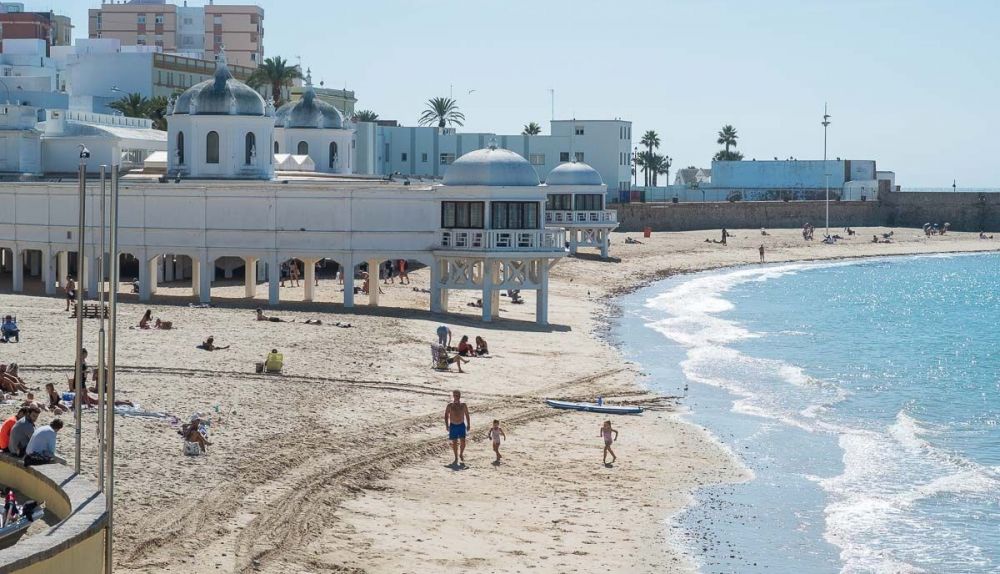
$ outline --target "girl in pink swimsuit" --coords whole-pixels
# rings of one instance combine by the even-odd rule
[[[605,421],[599,432],[599,436],[604,438],[604,443],[605,443],[603,455],[605,465],[608,465],[607,457],[610,453],[612,457],[612,465],[616,460],[616,456],[611,447],[612,443],[618,439],[618,431],[612,428],[611,421],[609,420]]]

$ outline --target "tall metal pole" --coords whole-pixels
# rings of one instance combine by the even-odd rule
[[[115,395],[117,314],[118,295],[120,278],[120,258],[118,252],[118,236],[119,220],[118,216],[119,196],[119,165],[113,165],[111,175],[111,198],[110,217],[111,221],[110,240],[111,273],[110,292],[110,319],[106,410],[107,464],[106,510],[108,518],[108,528],[105,540],[105,573],[112,574],[114,510],[115,417],[114,406]]]
[[[82,362],[83,336],[83,297],[84,283],[82,274],[85,256],[85,239],[84,234],[86,206],[86,160],[89,155],[85,148],[81,145],[79,169],[79,202],[77,268],[77,273],[79,280],[77,287],[76,308],[75,375],[75,406],[74,410],[75,430],[75,452],[74,471],[79,475],[81,468],[82,416],[82,400],[84,387]]]
[[[105,402],[105,372],[106,340],[104,311],[105,307],[105,274],[106,270],[105,229],[106,183],[107,165],[100,165],[100,205],[99,210],[100,216],[99,225],[100,241],[99,239],[100,254],[97,267],[98,271],[99,286],[98,293],[100,325],[98,343],[98,491],[103,493],[105,472],[104,464],[105,418],[104,406]]]
[[[830,238],[829,221],[829,173],[827,159],[827,130],[830,123],[829,118],[831,117],[827,112],[827,106],[825,102],[824,107],[824,114],[822,124],[824,128],[824,169],[826,193],[826,236]]]

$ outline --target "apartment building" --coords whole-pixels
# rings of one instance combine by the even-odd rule
[[[70,17],[58,15],[52,12],[29,12],[24,10],[24,5],[20,3],[5,3],[0,3],[0,51],[3,51],[3,40],[44,40],[46,44],[46,56],[52,46],[69,46],[72,42],[72,27]]]
[[[255,67],[264,59],[263,36],[264,9],[254,5],[227,5],[211,3],[207,5],[197,6],[168,4],[165,0],[132,0],[126,3],[102,4],[100,8],[89,10],[88,26],[90,38],[111,38],[120,40],[123,46],[156,46],[164,52],[210,61],[223,46],[229,62],[234,65]]]

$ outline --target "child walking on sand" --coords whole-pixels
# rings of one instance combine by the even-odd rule
[[[610,452],[612,459],[612,465],[616,460],[616,456],[611,447],[612,443],[618,439],[618,431],[612,428],[611,421],[606,420],[600,430],[599,436],[604,438],[605,445],[603,454],[604,464],[608,465],[607,457]]]
[[[506,440],[505,434],[503,430],[499,425],[499,420],[494,420],[492,428],[489,431],[488,436],[492,441],[493,449],[496,455],[495,462],[500,463],[499,462],[502,457],[499,451],[501,439]]]

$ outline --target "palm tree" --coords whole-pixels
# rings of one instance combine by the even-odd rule
[[[270,85],[274,106],[279,107],[282,103],[282,89],[292,85],[293,80],[303,77],[299,66],[289,66],[287,60],[279,56],[266,58],[262,64],[255,70],[246,83],[257,89],[265,85]]]
[[[460,126],[464,125],[465,116],[460,112],[456,101],[452,98],[436,97],[427,101],[427,107],[418,121],[420,125],[432,125],[436,123],[439,128],[443,129],[449,124]]]
[[[353,114],[352,119],[355,122],[377,122],[379,115],[373,111],[365,109],[366,110],[358,110]]]
[[[119,112],[126,117],[143,118],[147,117],[147,113],[149,105],[149,99],[139,93],[130,93],[107,105],[108,107]]]
[[[541,134],[542,129],[540,125],[535,122],[531,122],[523,127],[522,135],[537,135]]]
[[[730,147],[736,147],[738,138],[737,131],[732,125],[726,124],[718,133],[718,138],[717,143],[725,146],[725,150],[728,154]]]
[[[139,93],[130,93],[115,101],[110,103],[108,107],[119,112],[126,117],[143,118],[152,120],[154,129],[165,131],[167,126],[166,116],[167,98],[160,96],[149,99]]]
[[[740,161],[744,158],[743,154],[735,150],[731,151],[721,150],[713,157],[713,161]]]
[[[644,133],[639,143],[647,148],[648,156],[652,158],[654,149],[658,149],[661,143],[658,134],[653,130],[649,130]],[[650,174],[648,170],[644,170],[645,181],[645,185],[648,186],[651,184],[650,178]]]
[[[651,166],[651,170],[653,179],[653,187],[657,186],[658,175],[665,175],[668,186],[669,184],[669,172],[672,165],[672,158],[664,155],[654,154],[654,161]]]
[[[658,183],[658,175],[667,175],[669,183],[669,171],[672,164],[672,159],[668,156],[661,155],[647,150],[637,154],[636,161],[637,166],[643,169],[648,186],[656,187]]]

